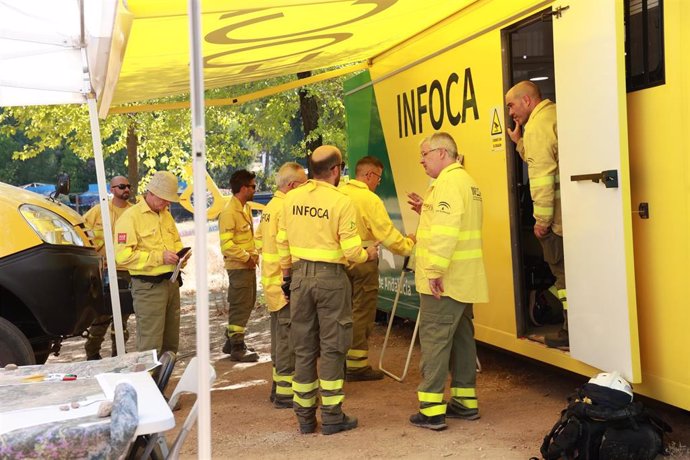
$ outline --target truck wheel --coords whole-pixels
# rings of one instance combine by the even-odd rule
[[[25,335],[15,326],[4,318],[0,318],[0,366],[4,366],[8,364],[25,365],[32,365],[36,363],[32,347]]]

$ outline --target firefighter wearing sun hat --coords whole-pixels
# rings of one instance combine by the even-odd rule
[[[178,180],[172,173],[165,171],[158,171],[152,176],[142,200],[127,210],[117,222],[115,227],[116,243],[116,262],[118,266],[127,269],[132,277],[131,289],[137,325],[137,351],[156,349],[159,354],[166,351],[178,352],[179,342],[180,306],[179,281],[171,282],[170,278],[179,260],[177,253],[183,246],[174,220],[168,209],[169,203],[180,201],[177,192]]]

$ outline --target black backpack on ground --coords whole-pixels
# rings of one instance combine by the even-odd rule
[[[590,460],[653,460],[657,454],[663,454],[666,450],[664,434],[672,431],[671,427],[663,420],[651,412],[640,402],[632,402],[625,393],[589,383],[576,390],[575,394],[568,398],[569,404],[562,412],[560,418],[549,433],[545,437],[540,450],[543,458],[547,460],[567,459]]]

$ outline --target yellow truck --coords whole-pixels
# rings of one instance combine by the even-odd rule
[[[0,223],[2,221],[0,243],[0,367],[10,363],[24,365],[45,362],[51,352],[59,351],[61,341],[65,338],[81,334],[89,326],[95,315],[103,309],[103,289],[101,280],[102,262],[85,230],[81,216],[56,200],[0,182]]]
[[[424,193],[429,181],[419,163],[419,141],[435,131],[447,131],[455,137],[468,171],[480,185],[484,202],[483,247],[490,288],[490,303],[475,306],[476,340],[591,377],[596,372],[617,370],[634,384],[635,391],[690,411],[689,298],[690,141],[685,131],[690,127],[690,38],[686,25],[690,20],[690,4],[680,0],[622,0],[562,2],[523,0],[510,1],[477,1],[429,29],[369,60],[369,70],[350,79],[345,85],[350,167],[364,154],[378,155],[387,167],[379,192],[401,231],[414,232],[419,219],[406,203],[406,192]],[[557,103],[561,191],[570,337],[569,351],[546,347],[540,340],[557,325],[546,325],[529,316],[535,290],[548,285],[550,276],[532,231],[532,208],[527,171],[505,130],[513,125],[506,112],[504,94],[522,79],[536,82],[545,96]],[[380,265],[380,309],[388,310],[399,288],[401,314],[415,319],[418,306],[412,275],[398,286],[402,260],[384,251]]]

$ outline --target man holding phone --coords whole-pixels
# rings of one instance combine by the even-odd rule
[[[171,277],[180,259],[178,253],[183,247],[180,236],[173,218],[168,209],[169,203],[180,201],[177,193],[178,183],[177,179],[172,173],[165,171],[158,171],[153,176],[141,201],[128,209],[116,223],[115,228],[116,242],[116,264],[128,270],[132,278],[131,288],[137,325],[137,351],[156,349],[159,355],[167,350],[177,353],[179,344],[180,307],[179,278],[172,282]]]

